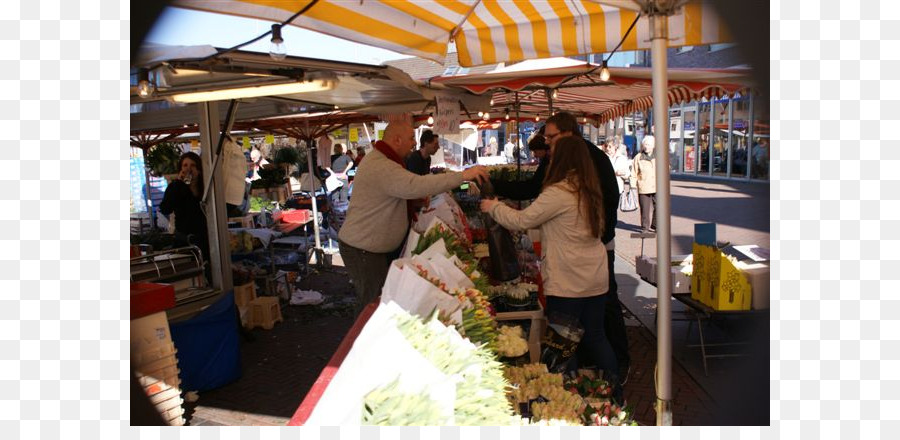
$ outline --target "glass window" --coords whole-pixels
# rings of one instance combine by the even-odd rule
[[[738,97],[732,101],[734,106],[733,115],[733,122],[732,141],[731,145],[732,151],[731,176],[735,178],[746,178],[748,169],[748,165],[749,147],[748,143],[749,125],[748,119],[749,113],[749,97]]]
[[[684,148],[683,156],[684,164],[684,172],[689,173],[696,173],[696,152],[695,135],[697,132],[697,126],[696,124],[697,114],[696,110],[685,110],[683,115],[684,119],[683,126]]]
[[[709,120],[710,106],[710,102],[702,102],[698,104],[698,115],[697,113],[698,127],[697,132],[700,133],[697,143],[698,153],[699,155],[697,164],[698,172],[702,174],[709,174],[709,160],[710,126]]]
[[[751,178],[758,179],[769,179],[769,165],[770,155],[769,132],[769,102],[768,97],[754,96],[754,129],[752,146],[750,152],[751,174]]]
[[[713,175],[726,176],[727,167],[729,131],[728,98],[715,99],[713,115],[715,119],[712,125],[713,135],[711,139],[712,145],[712,164],[711,164]]]

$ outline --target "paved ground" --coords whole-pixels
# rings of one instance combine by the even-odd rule
[[[717,224],[717,240],[722,241],[729,241],[733,244],[755,244],[762,247],[770,248],[769,184],[761,183],[676,179],[671,180],[671,205],[672,255],[691,254],[695,223],[713,222]],[[617,227],[616,250],[619,255],[634,264],[634,257],[641,254],[641,240],[629,238],[631,233],[640,231],[640,211],[636,210],[628,213],[619,212],[619,223]],[[656,256],[656,239],[646,239],[644,246],[644,253],[649,256]]]

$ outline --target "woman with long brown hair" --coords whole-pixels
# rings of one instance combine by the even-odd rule
[[[171,212],[175,212],[175,242],[177,246],[196,245],[201,249],[204,260],[209,259],[209,245],[206,218],[200,206],[204,183],[200,156],[192,152],[187,152],[180,157],[178,165],[179,173],[178,178],[170,183],[166,189],[163,199],[159,207],[161,213],[168,216]]]
[[[586,357],[605,372],[606,378],[617,385],[617,360],[604,332],[604,313],[609,285],[609,271],[607,265],[607,254],[601,238],[605,227],[615,227],[605,224],[602,195],[595,167],[583,140],[575,136],[565,136],[551,144],[551,157],[542,192],[528,208],[519,211],[495,200],[482,200],[481,210],[489,213],[498,223],[510,229],[523,230],[540,227],[542,247],[542,261],[541,270],[547,302],[547,314],[555,312],[566,314],[579,320],[585,331],[579,348]]]

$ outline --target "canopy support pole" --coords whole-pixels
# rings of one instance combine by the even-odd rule
[[[311,202],[313,214],[313,223],[315,247],[312,253],[316,255],[316,264],[322,265],[321,249],[320,228],[318,218],[317,195],[316,182],[318,181],[318,177],[313,166],[313,152],[317,150],[316,140],[311,135],[309,128],[309,122],[307,119],[306,124],[307,133],[309,137],[307,159],[308,171],[312,179],[313,184]],[[307,250],[305,257],[308,264],[311,257],[309,250]],[[327,187],[325,193],[328,194]],[[306,244],[308,248],[308,242]]]
[[[232,281],[230,254],[228,247],[229,238],[227,226],[227,214],[224,197],[224,169],[215,165],[220,161],[222,152],[220,147],[224,137],[230,130],[236,102],[232,101],[229,108],[229,113],[226,117],[225,126],[220,134],[219,129],[221,125],[218,108],[218,102],[203,102],[198,104],[199,115],[200,143],[203,147],[201,160],[206,180],[205,193],[201,206],[206,216],[207,228],[209,237],[209,253],[207,257],[211,266],[212,286],[226,293],[233,288]]]
[[[516,120],[516,144],[514,148],[514,152],[516,156],[517,172],[517,181],[521,181],[521,160],[520,156],[521,136],[519,116],[519,101],[518,92],[515,92],[515,98]]]
[[[667,94],[667,73],[668,19],[667,14],[656,12],[650,15],[651,36],[653,108],[654,114],[657,191],[656,196],[657,246],[657,296],[658,304],[657,335],[658,342],[657,353],[657,400],[656,409],[658,426],[672,426],[671,361],[671,274],[670,270],[671,253],[670,244],[671,240],[670,219],[671,210],[670,201],[668,99]]]

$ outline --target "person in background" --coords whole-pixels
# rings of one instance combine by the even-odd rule
[[[615,229],[617,224],[618,198],[618,183],[612,165],[607,156],[590,141],[585,140],[584,144],[594,165],[603,198],[603,210],[606,227],[602,237],[602,241],[606,249],[610,295],[605,304],[605,333],[615,353],[618,364],[618,378],[622,381],[618,385],[624,385],[629,374],[630,364],[630,357],[622,307],[618,297],[617,285],[614,266],[615,258]],[[556,141],[569,136],[580,136],[580,131],[576,118],[568,112],[560,112],[548,119],[545,126],[545,137],[552,148]],[[621,387],[616,387],[613,391],[621,395]]]
[[[577,319],[585,331],[579,345],[579,351],[592,363],[603,370],[605,379],[618,386],[617,359],[604,330],[606,302],[610,299],[607,255],[602,239],[604,230],[615,226],[605,222],[603,206],[604,195],[600,188],[597,172],[592,163],[584,140],[575,136],[563,136],[551,144],[549,164],[543,190],[536,200],[524,210],[516,210],[494,199],[483,199],[480,208],[505,228],[517,230],[540,228],[542,248],[541,274],[544,284],[547,314],[562,313]],[[548,120],[547,131],[556,130]]]
[[[360,146],[356,148],[356,150],[357,154],[354,163],[354,168],[358,168],[363,159],[366,155],[366,152],[364,147]]]
[[[409,154],[416,143],[412,126],[407,122],[392,122],[385,130],[383,140],[376,143],[374,148],[356,174],[354,194],[350,201],[346,219],[338,235],[340,252],[355,288],[357,297],[357,315],[369,303],[379,296],[385,281],[391,261],[398,257],[409,229],[411,214],[408,210],[408,201],[442,193],[459,186],[465,181],[475,180],[482,184],[488,177],[486,168],[482,166],[471,167],[460,173],[451,172],[421,176],[406,170],[403,158]]]
[[[160,212],[165,216],[175,212],[175,246],[196,245],[201,250],[204,261],[209,260],[209,245],[207,227],[207,219],[200,206],[203,190],[203,173],[200,156],[192,152],[186,152],[180,158],[178,164],[179,173],[177,178],[170,183],[167,187],[159,207]]]
[[[333,171],[335,166],[334,164],[337,159],[344,155],[343,150],[343,145],[339,143],[336,143],[333,148],[333,153],[330,158],[331,160],[332,166]]]
[[[437,152],[439,144],[438,136],[431,131],[426,129],[422,133],[419,140],[419,150],[415,150],[409,153],[405,159],[405,165],[407,170],[419,175],[426,175],[430,173],[431,163],[432,156]]]
[[[643,137],[641,145],[641,151],[633,160],[632,172],[636,179],[641,217],[641,228],[644,233],[656,231],[656,220],[655,216],[656,202],[656,163],[654,154],[655,140],[652,135]]]
[[[543,135],[544,127],[541,127],[533,138],[529,142],[528,147],[539,161],[539,165],[531,179],[519,182],[513,182],[491,179],[495,194],[499,196],[515,200],[528,200],[536,198],[540,194],[546,174],[546,170],[550,159],[548,153],[550,147],[546,142]]]
[[[607,154],[610,158],[617,179],[619,195],[623,192],[625,184],[628,183],[631,175],[631,171],[632,161],[627,158],[627,149],[624,145],[611,142],[607,144]]]

